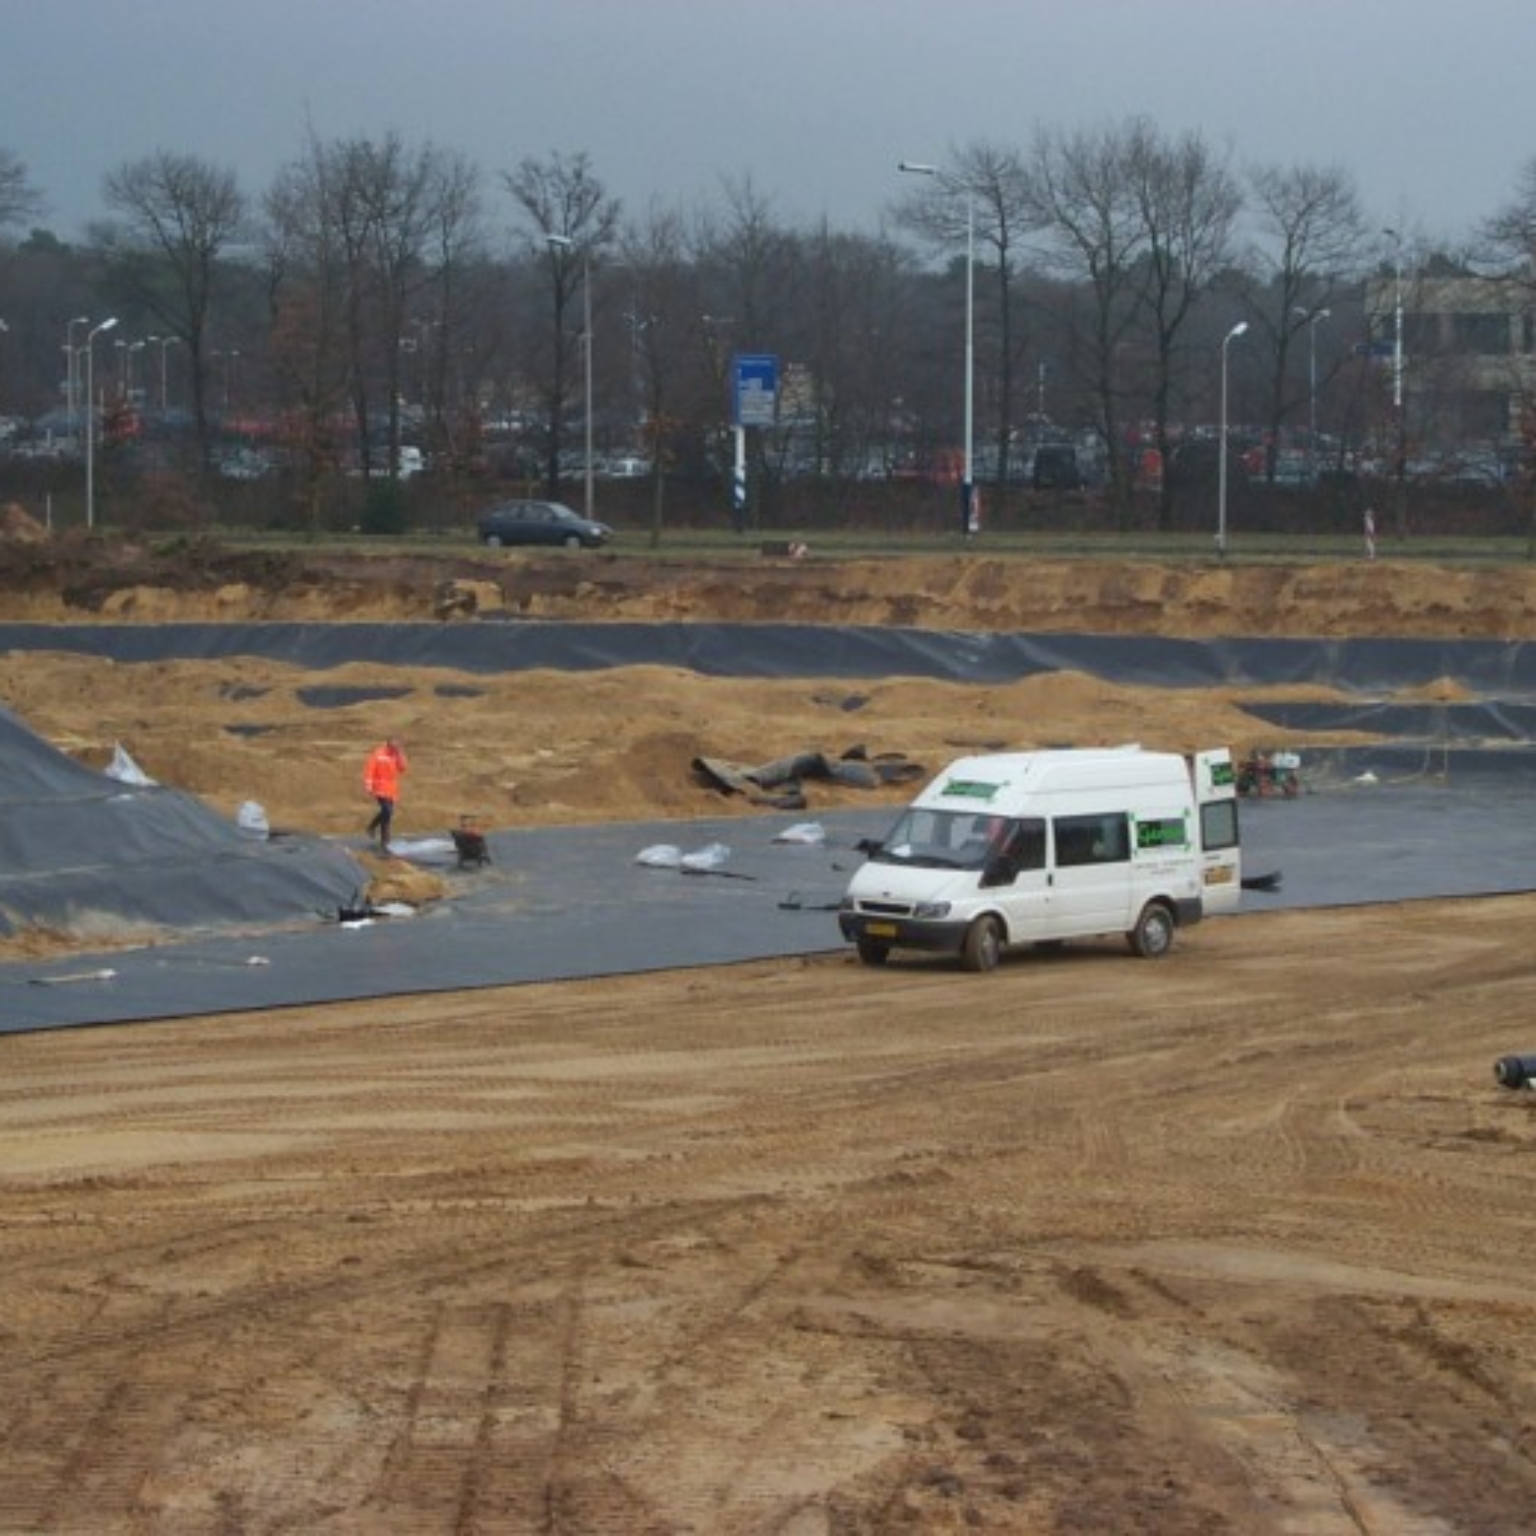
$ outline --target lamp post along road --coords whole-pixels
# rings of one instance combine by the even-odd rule
[[[167,370],[166,354],[169,347],[179,343],[180,338],[172,335],[162,337],[152,336],[146,338],[146,344],[159,346],[159,411],[162,419],[167,415],[168,405]]]
[[[903,160],[898,167],[899,171],[933,177],[949,190],[963,192],[966,200],[966,267],[963,408],[963,462],[960,515],[962,537],[969,537],[978,530],[975,512],[974,453],[974,333],[975,201],[973,190],[962,181],[932,164]]]
[[[593,445],[594,420],[593,383],[593,344],[591,274],[589,258],[584,254],[583,263],[583,358],[584,380],[584,515],[590,520],[594,519],[595,505],[594,482],[595,467]]]
[[[1393,241],[1394,297],[1393,388],[1393,400],[1394,410],[1401,421],[1403,406],[1403,320],[1402,247],[1401,235],[1396,229],[1386,228],[1383,232]]]
[[[1397,486],[1397,516],[1399,533],[1406,531],[1406,424],[1404,410],[1404,322],[1402,254],[1402,237],[1397,229],[1387,228],[1383,231],[1393,242],[1394,296],[1393,389],[1395,475]]]
[[[85,413],[86,521],[89,530],[95,527],[94,471],[94,445],[96,433],[94,393],[94,341],[97,336],[115,327],[118,323],[115,316],[100,323],[88,332],[85,341],[85,357],[86,369],[85,380],[86,408]]]
[[[1309,480],[1315,485],[1317,477],[1317,373],[1316,328],[1318,323],[1331,317],[1331,309],[1325,308],[1310,312],[1297,306],[1295,313],[1306,318],[1309,332],[1309,413],[1308,468]]]
[[[590,521],[595,515],[593,432],[593,350],[590,252],[583,248],[582,257],[583,320],[582,345],[583,371],[584,421],[583,456],[584,462],[584,514]],[[552,246],[564,249],[574,249],[575,242],[570,236],[547,233],[544,239]]]
[[[79,429],[78,400],[80,382],[79,373],[79,349],[74,337],[75,328],[79,326],[88,328],[90,324],[89,317],[74,317],[67,322],[66,333],[67,373],[66,385],[67,391],[67,425],[72,444],[77,438]]]
[[[1224,337],[1221,345],[1219,458],[1218,467],[1218,521],[1216,544],[1218,556],[1225,559],[1227,544],[1228,425],[1228,356],[1231,342],[1246,333],[1248,325],[1247,321],[1240,321],[1231,327]]]

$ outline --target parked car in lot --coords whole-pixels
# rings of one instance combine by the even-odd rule
[[[531,546],[553,546],[571,548],[599,548],[613,538],[614,530],[604,523],[586,518],[558,502],[518,500],[500,503],[483,513],[477,523],[478,537],[483,544],[492,547]]]
[[[1034,490],[1057,490],[1074,491],[1084,488],[1085,479],[1075,446],[1069,444],[1042,444],[1035,449],[1031,471],[1031,479]]]
[[[252,481],[263,478],[273,467],[270,457],[256,448],[241,447],[228,450],[221,455],[218,461],[218,472],[225,480]]]

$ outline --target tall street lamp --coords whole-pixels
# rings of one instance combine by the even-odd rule
[[[72,318],[67,324],[66,333],[67,374],[67,417],[69,432],[72,442],[78,435],[79,352],[74,336],[76,327],[90,327],[89,317]]]
[[[85,383],[86,405],[85,421],[86,437],[86,522],[88,528],[94,528],[95,520],[94,493],[94,443],[96,434],[94,396],[94,341],[97,336],[115,327],[118,323],[115,316],[98,324],[87,333],[84,347],[86,368]]]
[[[1332,310],[1325,308],[1310,312],[1301,307],[1296,307],[1295,313],[1306,318],[1309,330],[1309,415],[1308,468],[1309,478],[1315,485],[1317,474],[1317,374],[1316,327],[1319,322],[1330,317]]]
[[[975,202],[973,191],[961,180],[931,164],[903,160],[898,167],[899,171],[933,177],[949,190],[965,193],[966,203],[966,274],[963,409],[963,470],[961,490],[960,523],[962,536],[968,537],[975,531],[974,440],[974,292]]]
[[[1231,342],[1246,333],[1249,322],[1239,321],[1230,328],[1223,339],[1221,348],[1219,458],[1218,467],[1218,526],[1216,541],[1218,556],[1224,559],[1226,552],[1227,532],[1228,434],[1228,357]]]
[[[172,335],[162,337],[152,336],[146,338],[146,344],[158,346],[160,354],[159,363],[159,412],[162,419],[166,416],[168,407],[167,370],[166,354],[169,346],[180,343],[180,338]]]
[[[582,252],[584,414],[584,514],[590,521],[594,516],[593,392],[593,350],[590,254],[584,246]],[[562,249],[573,249],[576,243],[568,236],[548,232],[545,238],[551,246]]]
[[[1393,242],[1394,294],[1393,390],[1396,473],[1398,485],[1398,517],[1400,526],[1406,521],[1406,429],[1403,392],[1404,363],[1403,334],[1404,317],[1403,300],[1402,237],[1398,230],[1389,227],[1382,230]]]
[[[1402,240],[1398,230],[1388,227],[1382,232],[1393,241],[1394,295],[1393,390],[1393,403],[1395,412],[1401,417],[1403,405],[1403,297],[1402,274]]]
[[[146,343],[142,340],[129,342],[119,338],[115,344],[121,359],[121,376],[120,385],[125,406],[132,407],[134,400],[134,369],[133,362],[135,353],[144,349]]]

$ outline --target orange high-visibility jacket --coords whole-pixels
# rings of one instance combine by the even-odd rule
[[[367,793],[376,797],[392,800],[398,798],[400,778],[409,769],[404,754],[399,748],[387,742],[374,749],[367,759],[364,771],[364,785]]]

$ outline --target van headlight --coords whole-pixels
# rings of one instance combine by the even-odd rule
[[[914,905],[912,914],[914,918],[925,920],[939,920],[949,916],[952,904],[946,900],[941,902],[920,902]]]

